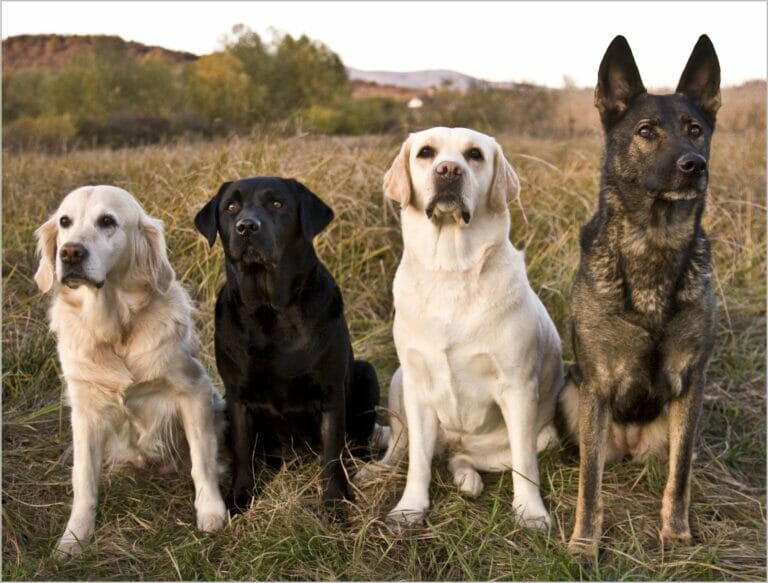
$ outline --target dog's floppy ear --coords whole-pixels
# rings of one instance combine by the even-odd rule
[[[38,287],[42,293],[48,292],[52,287],[55,277],[55,256],[57,251],[56,240],[58,230],[56,217],[54,216],[49,219],[34,232],[37,239],[37,253],[39,257],[39,264],[34,279]]]
[[[712,42],[707,35],[701,35],[692,52],[680,79],[676,92],[685,96],[694,102],[710,125],[714,127],[716,114],[721,105],[720,84],[720,68],[719,61]]]
[[[405,208],[409,205],[412,194],[412,188],[410,175],[409,162],[411,141],[410,137],[402,144],[400,151],[394,160],[391,166],[384,176],[383,181],[383,189],[386,196],[400,203],[401,208]]]
[[[289,179],[288,181],[299,198],[299,217],[303,235],[307,240],[311,242],[317,234],[327,227],[334,217],[334,211],[327,205],[315,194],[300,182],[294,179]]]
[[[133,272],[132,277],[136,280],[147,282],[152,288],[164,293],[168,291],[175,277],[175,274],[168,258],[164,235],[163,222],[159,220],[142,213],[138,223],[134,239],[134,245],[132,261]]]
[[[607,49],[599,68],[598,81],[595,92],[595,104],[598,110],[604,127],[610,127],[619,119],[638,95],[646,92],[631,50],[627,40],[620,35],[615,37]]]
[[[502,211],[506,208],[508,202],[513,199],[519,197],[520,191],[520,182],[516,173],[506,158],[500,145],[495,142],[494,163],[494,172],[490,192],[489,205],[493,210]]]
[[[217,210],[220,197],[224,192],[233,182],[229,181],[223,183],[220,187],[217,194],[195,215],[194,222],[197,229],[208,241],[211,248],[215,243],[218,231],[218,215]]]

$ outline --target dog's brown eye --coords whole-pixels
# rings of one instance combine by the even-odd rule
[[[278,200],[274,200],[271,202],[271,206],[276,209],[280,209],[284,206],[283,202],[282,202]]]
[[[60,216],[59,225],[63,228],[67,229],[66,228],[70,227],[72,223],[71,219],[67,216],[66,215],[61,217]]]
[[[97,222],[99,227],[103,228],[107,228],[115,226],[117,224],[115,218],[110,215],[105,215],[100,216]]]
[[[689,136],[694,137],[698,137],[702,134],[702,129],[700,125],[694,123],[689,126],[688,131]]]
[[[477,160],[483,160],[484,158],[482,152],[477,148],[472,148],[467,151],[465,155],[468,159]]]
[[[417,155],[418,158],[430,158],[434,157],[436,153],[435,149],[430,146],[423,146],[419,151]]]
[[[235,213],[239,211],[240,207],[239,203],[235,202],[231,202],[227,205],[226,209],[228,213]]]
[[[651,125],[647,124],[642,124],[638,129],[636,133],[645,139],[651,139],[653,136],[653,129]]]

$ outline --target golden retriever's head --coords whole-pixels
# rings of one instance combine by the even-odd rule
[[[442,221],[448,218],[468,224],[477,211],[484,207],[500,213],[506,209],[507,202],[519,194],[520,187],[518,177],[506,159],[499,144],[491,137],[471,129],[436,127],[409,135],[384,178],[384,191],[387,196],[399,202],[404,209],[411,205],[423,211],[430,220]]]
[[[80,187],[67,195],[53,215],[36,232],[40,262],[34,279],[41,291],[48,292],[55,282],[73,288],[84,285],[99,289],[108,282],[123,287],[149,286],[165,293],[175,277],[167,257],[162,222],[147,215],[133,196],[120,188],[102,185]]]

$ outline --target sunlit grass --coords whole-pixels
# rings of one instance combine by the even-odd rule
[[[203,359],[220,387],[213,359],[213,305],[223,279],[222,252],[196,233],[191,219],[222,181],[248,175],[271,174],[298,178],[333,207],[337,218],[315,243],[342,290],[356,354],[376,365],[383,393],[397,364],[391,333],[391,282],[402,249],[396,208],[381,195],[381,180],[403,137],[335,138],[281,138],[260,134],[232,140],[118,151],[86,151],[57,156],[29,153],[3,156],[3,575],[4,579],[324,579],[455,579],[472,580],[503,579],[676,579],[765,580],[765,133],[760,127],[745,133],[720,132],[714,136],[711,197],[705,224],[714,242],[719,314],[717,347],[710,369],[699,450],[693,477],[692,526],[702,544],[663,551],[658,540],[660,498],[666,474],[664,464],[612,465],[605,469],[605,548],[599,568],[571,559],[564,546],[572,528],[578,476],[576,459],[558,448],[541,456],[542,492],[554,519],[549,537],[521,530],[511,513],[512,483],[509,474],[485,476],[486,491],[475,501],[459,496],[442,462],[436,461],[428,528],[404,536],[387,531],[381,520],[403,490],[404,467],[360,490],[343,523],[328,523],[321,510],[317,460],[294,460],[268,484],[252,509],[212,536],[194,530],[193,488],[189,477],[116,472],[103,476],[95,540],[80,560],[57,564],[48,557],[64,527],[71,502],[69,412],[62,404],[54,340],[48,335],[45,317],[48,301],[37,293],[32,278],[35,268],[33,232],[69,190],[84,184],[111,183],[132,191],[150,213],[165,220],[171,263],[195,300]],[[595,207],[602,140],[595,136],[557,140],[497,135],[522,181],[522,208],[512,204],[512,242],[525,250],[531,283],[556,321],[569,359],[568,298],[578,259],[578,229]]]

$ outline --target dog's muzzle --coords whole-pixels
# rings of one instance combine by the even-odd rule
[[[97,282],[88,277],[85,272],[84,265],[89,256],[89,252],[84,245],[77,243],[65,243],[59,251],[59,256],[62,266],[62,272],[61,283],[70,288],[76,288],[82,285],[88,285],[93,286],[99,289],[104,286],[104,281]]]
[[[104,285],[105,281],[94,281],[81,272],[71,271],[64,274],[61,280],[62,284],[72,289],[74,289],[84,285],[87,286],[91,286],[97,289],[101,289]]]
[[[472,217],[462,195],[464,171],[458,164],[451,162],[442,162],[434,169],[434,182],[436,194],[429,203],[425,210],[427,217],[431,220],[436,214],[441,215],[447,214],[455,216],[457,223],[461,219],[467,225]]]
[[[448,194],[439,193],[430,201],[425,210],[427,216],[430,220],[436,215],[457,215],[457,222],[459,216],[467,225],[471,219],[471,214],[465,203],[460,195],[450,193]]]

